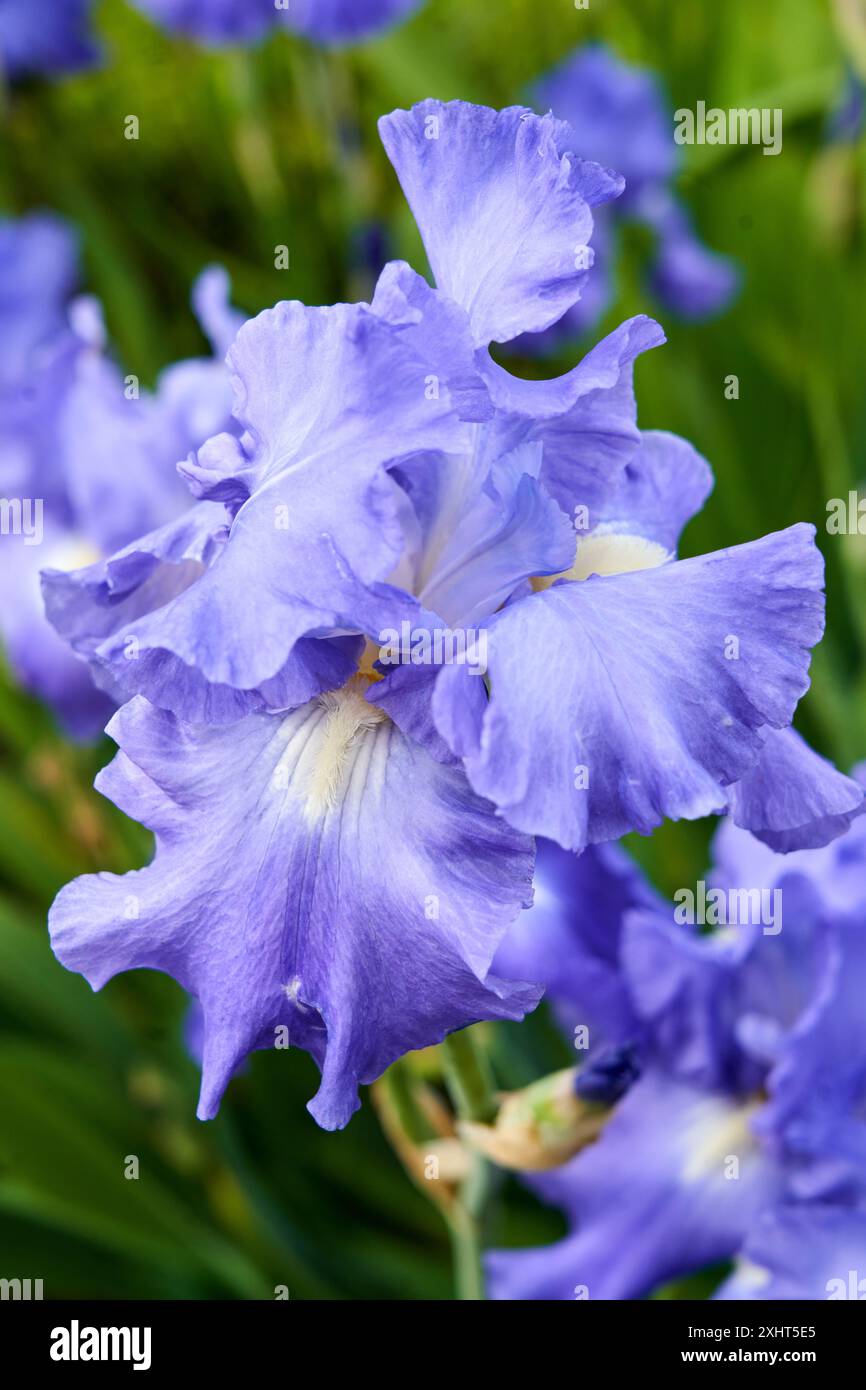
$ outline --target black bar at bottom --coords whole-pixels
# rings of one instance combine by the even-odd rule
[[[342,1359],[377,1360],[390,1344],[388,1320],[398,1319],[393,1330],[403,1337],[417,1307],[420,1337],[431,1338],[428,1364],[454,1365],[445,1339],[452,1314],[460,1344],[459,1365],[465,1373],[466,1349],[476,1346],[480,1365],[490,1372],[500,1355],[511,1356],[519,1345],[532,1361],[538,1351],[539,1316],[545,1321],[544,1360],[555,1351],[560,1365],[573,1364],[575,1375],[601,1357],[608,1374],[632,1369],[663,1374],[674,1368],[761,1366],[774,1370],[794,1365],[811,1367],[825,1375],[852,1363],[861,1349],[864,1327],[863,1310],[833,1302],[581,1302],[548,1306],[541,1312],[527,1304],[496,1305],[450,1313],[451,1304],[362,1304],[356,1320],[350,1303],[242,1302],[13,1301],[0,1302],[0,1334],[4,1364],[59,1376],[137,1373],[143,1376],[188,1371],[251,1375],[298,1372],[307,1360],[332,1367]],[[331,1342],[344,1324],[365,1334],[361,1340]]]

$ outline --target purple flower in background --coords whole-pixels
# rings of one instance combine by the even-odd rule
[[[137,7],[163,27],[212,44],[257,41],[279,24],[323,44],[340,44],[365,38],[402,21],[420,6],[423,0],[133,0]]]
[[[378,32],[402,21],[419,8],[424,0],[291,0],[290,8],[284,19],[287,25],[317,42],[334,43],[353,41]]]
[[[57,0],[46,14],[46,8],[33,0],[0,0],[0,70],[7,78],[14,79],[34,74],[59,75],[74,72],[95,62],[98,57],[98,49],[90,33],[92,0]]]
[[[76,277],[76,246],[73,232],[55,217],[35,214],[0,226],[0,491],[7,509],[0,541],[0,568],[10,602],[4,606],[0,627],[12,665],[21,682],[53,707],[70,734],[89,738],[103,727],[113,702],[95,686],[85,664],[59,638],[43,616],[39,574],[46,569],[60,573],[76,569],[130,541],[145,526],[158,526],[190,509],[191,498],[176,472],[176,464],[207,436],[230,423],[230,388],[225,368],[217,359],[183,362],[163,372],[154,394],[142,393],[104,353],[104,331],[99,308],[92,299],[69,299]],[[218,354],[223,356],[240,319],[228,307],[225,273],[213,268],[200,277],[195,290],[197,310]]]
[[[563,1241],[541,1250],[497,1252],[488,1257],[492,1291],[499,1298],[635,1298],[674,1278],[741,1254],[741,1262],[717,1297],[832,1297],[831,1279],[847,1280],[852,1253],[862,1249],[866,1207],[866,1057],[861,1024],[866,965],[866,821],[857,817],[846,834],[825,849],[778,855],[727,820],[715,838],[716,867],[706,883],[678,891],[673,919],[620,853],[594,851],[576,860],[551,847],[540,862],[539,908],[525,914],[500,951],[496,967],[545,977],[560,1018],[587,1026],[591,1048],[577,1078],[596,1078],[629,1046],[640,1073],[610,1114],[598,1141],[557,1171],[527,1180],[542,1199],[565,1208],[573,1230]],[[700,918],[718,929],[701,935]],[[797,1248],[812,1230],[816,1241]]]
[[[54,506],[63,507],[63,487],[54,445],[55,419],[79,344],[68,322],[68,304],[77,279],[77,243],[72,230],[52,214],[35,213],[17,220],[0,220],[0,471],[0,492],[7,497],[27,495],[36,476],[40,481],[40,496],[49,495]]]
[[[827,138],[832,143],[852,143],[859,139],[866,123],[866,84],[854,69],[849,69],[843,86],[828,119],[827,128]]]
[[[0,617],[0,630],[12,667],[23,684],[54,707],[70,734],[87,737],[103,725],[112,705],[94,685],[86,666],[61,641],[43,616],[38,573],[47,560],[72,568],[88,562],[95,554],[83,536],[76,535],[60,457],[61,418],[81,343],[68,323],[68,305],[77,276],[77,245],[71,229],[50,214],[32,214],[25,218],[0,222],[0,494],[4,509],[0,534],[0,573],[6,598]]]
[[[578,847],[676,816],[700,816],[727,806],[731,786],[757,769],[772,732],[788,729],[822,625],[821,564],[808,526],[695,560],[674,560],[677,536],[710,490],[709,467],[682,439],[637,431],[631,373],[635,355],[663,340],[658,326],[641,316],[622,325],[565,376],[545,383],[517,380],[493,362],[488,345],[549,327],[578,299],[586,279],[594,210],[622,190],[619,176],[575,156],[569,126],[528,112],[430,101],[382,119],[381,134],[424,239],[436,289],[401,262],[385,266],[371,303],[315,308],[284,302],[243,326],[229,352],[236,429],[213,436],[181,469],[200,503],[89,570],[45,579],[49,612],[60,631],[130,700],[110,726],[121,749],[99,786],[157,832],[157,857],[140,874],[87,876],[66,887],[51,910],[52,941],[59,958],[98,987],[121,970],[145,966],[168,971],[201,1001],[204,1023],[202,1117],[214,1114],[227,1081],[249,1050],[283,1039],[311,1051],[323,1074],[311,1111],[324,1127],[344,1125],[358,1105],[357,1090],[400,1055],[481,1018],[518,1018],[537,1001],[536,987],[507,983],[490,965],[509,924],[529,898],[534,833]],[[845,779],[824,784],[814,791],[793,819],[759,785],[741,811],[773,833],[837,835],[863,795]]]
[[[716,1300],[864,1300],[866,1288],[866,1211],[819,1202],[776,1207],[761,1214],[748,1234],[734,1271],[715,1293]]]
[[[684,318],[700,319],[724,309],[736,289],[738,275],[730,260],[707,249],[696,236],[689,215],[670,187],[678,170],[680,151],[673,139],[673,123],[662,84],[653,72],[626,65],[601,44],[587,44],[535,87],[535,103],[572,126],[574,146],[585,156],[617,169],[626,179],[622,198],[598,218],[592,244],[597,257],[585,296],[546,335],[521,339],[519,349],[530,352],[543,351],[592,327],[611,303],[618,223],[629,220],[645,226],[654,234],[656,249],[651,274],[652,289],[664,306]]]

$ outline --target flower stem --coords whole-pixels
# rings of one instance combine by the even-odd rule
[[[492,1071],[487,1056],[478,1045],[472,1029],[465,1029],[447,1036],[441,1045],[446,1082],[460,1120],[488,1123],[496,1116],[497,1104]]]
[[[468,1174],[459,1187],[458,1199],[449,1218],[454,1260],[456,1297],[461,1300],[478,1301],[485,1299],[482,1259],[485,1231],[496,1186],[495,1170],[482,1156],[473,1153]],[[441,1045],[446,1084],[460,1120],[488,1123],[495,1117],[497,1105],[493,1076],[488,1059],[470,1028],[449,1035]]]

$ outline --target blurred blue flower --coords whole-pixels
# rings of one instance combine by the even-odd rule
[[[0,73],[12,80],[35,74],[55,76],[73,72],[90,65],[98,59],[99,51],[90,30],[93,0],[56,0],[47,8],[33,0],[0,0]]]
[[[20,682],[51,705],[73,737],[90,737],[103,727],[114,702],[95,686],[86,665],[57,635],[42,613],[40,571],[73,571],[129,542],[144,527],[160,525],[190,508],[191,500],[175,466],[213,431],[230,425],[230,386],[221,361],[240,319],[227,306],[228,285],[224,272],[212,267],[198,281],[193,294],[202,323],[211,336],[217,357],[179,363],[162,373],[154,393],[139,392],[135,378],[126,378],[106,353],[100,307],[93,300],[70,298],[77,276],[77,245],[73,230],[49,214],[0,222],[0,494],[10,509],[0,537],[0,567],[8,600],[0,614],[0,632]]]
[[[140,9],[165,28],[213,44],[257,41],[279,24],[324,44],[338,44],[362,39],[400,22],[420,6],[423,0],[132,0]]]
[[[645,887],[621,852],[589,852],[577,861],[550,846],[540,868],[542,910],[529,911],[501,949],[495,968],[547,976],[560,1017],[590,1029],[589,1075],[616,1071],[628,1045],[637,1078],[616,1105],[598,1140],[559,1170],[526,1180],[543,1200],[565,1208],[572,1230],[565,1239],[547,1249],[495,1252],[488,1258],[492,1292],[497,1298],[636,1298],[667,1281],[740,1254],[742,1261],[718,1297],[830,1297],[831,1282],[862,1266],[866,1220],[866,1037],[862,1025],[862,998],[866,980],[866,821],[857,817],[846,834],[826,848],[779,855],[727,820],[719,829],[708,886],[733,906],[721,928],[706,935],[684,925]],[[771,927],[754,906],[771,902],[777,915]],[[606,904],[600,922],[595,903]]]
[[[854,69],[849,69],[846,74],[845,81],[834,106],[830,113],[827,124],[827,138],[832,143],[852,143],[859,139],[866,123],[866,84]]]
[[[787,1204],[762,1212],[749,1232],[732,1274],[715,1293],[714,1298],[720,1300],[849,1300],[862,1301],[866,1295],[866,1211],[820,1202]]]
[[[740,278],[731,260],[706,248],[694,232],[690,216],[671,187],[679,166],[680,151],[673,138],[673,122],[662,83],[651,71],[626,65],[602,44],[586,44],[535,86],[535,105],[550,110],[573,129],[573,147],[586,157],[617,170],[625,177],[625,189],[619,200],[598,217],[592,244],[597,258],[584,297],[545,335],[522,337],[517,348],[530,353],[549,350],[564,340],[590,330],[612,302],[618,224],[630,220],[651,230],[656,246],[650,286],[662,305],[685,319],[700,319],[721,311],[730,302]]]

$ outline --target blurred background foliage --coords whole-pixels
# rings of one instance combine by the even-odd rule
[[[707,243],[741,263],[745,284],[733,308],[713,322],[687,326],[660,314],[670,341],[637,365],[640,423],[682,432],[709,458],[716,472],[716,492],[686,533],[685,554],[744,541],[799,520],[814,521],[828,565],[828,626],[798,723],[817,746],[844,767],[866,754],[866,537],[826,535],[826,503],[862,483],[865,471],[866,173],[863,144],[828,145],[825,129],[855,50],[838,17],[858,4],[817,0],[681,0],[593,0],[585,11],[563,0],[432,0],[404,27],[350,51],[324,52],[284,33],[253,49],[210,52],[163,35],[120,0],[105,0],[96,10],[106,56],[100,69],[60,83],[29,82],[3,97],[0,204],[8,214],[53,207],[79,226],[85,288],[101,298],[120,361],[148,384],[167,363],[205,350],[187,303],[192,278],[210,260],[228,266],[237,303],[253,313],[284,297],[319,303],[367,296],[373,283],[368,246],[383,227],[386,252],[426,267],[420,242],[376,134],[378,115],[430,95],[504,105],[525,99],[530,83],[586,39],[603,38],[622,59],[657,69],[677,106],[782,106],[785,149],[771,160],[752,146],[689,148],[679,186]],[[269,1298],[280,1283],[295,1297],[401,1299],[450,1297],[452,1291],[447,1233],[439,1216],[405,1176],[383,1136],[370,1098],[343,1134],[321,1133],[303,1107],[315,1087],[314,1065],[301,1052],[258,1053],[231,1086],[219,1119],[204,1126],[194,1119],[198,1074],[183,1045],[183,992],[163,977],[141,972],[115,980],[98,996],[53,962],[44,919],[54,891],[79,871],[137,867],[149,853],[148,836],[91,791],[92,778],[112,747],[72,748],[58,737],[49,715],[4,678],[0,690],[0,1274],[43,1277],[49,1296]],[[570,1062],[569,1051],[542,1009],[531,1021],[486,1033],[500,1086],[514,1087]],[[628,843],[662,888],[693,880],[705,858],[710,825],[682,825]],[[542,1243],[559,1235],[561,1221],[508,1181],[491,1238],[496,1244]],[[647,245],[628,235],[617,271],[618,297],[594,338],[629,314],[656,310],[643,287]],[[519,374],[554,374],[573,366],[581,347],[543,363],[506,359]],[[437,1059],[423,1054],[409,1062],[437,1081]],[[289,246],[290,269],[274,270],[274,246]],[[139,1181],[122,1176],[127,1154],[140,1159]],[[130,113],[141,121],[138,142],[122,136]],[[725,399],[724,379],[739,376],[739,401]],[[707,1291],[711,1276],[664,1296]]]

